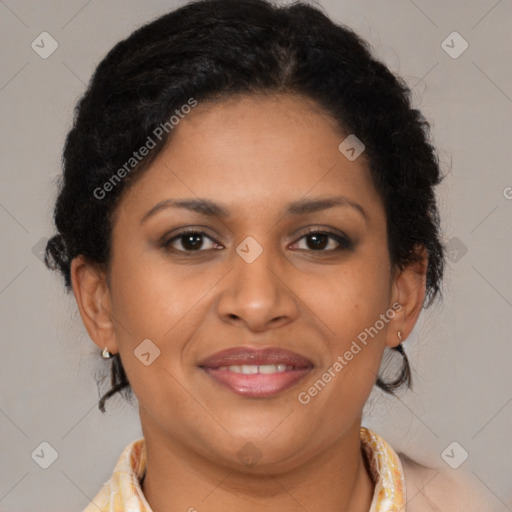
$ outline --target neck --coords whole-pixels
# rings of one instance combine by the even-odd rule
[[[146,421],[142,421],[146,446],[147,464],[142,490],[153,512],[205,512],[222,510],[229,511],[259,512],[263,508],[268,511],[309,512],[332,510],[339,512],[368,512],[374,492],[373,483],[367,469],[360,446],[359,423],[355,424],[344,436],[310,459],[288,471],[276,473],[270,470],[253,474],[215,463],[203,457],[152,426]],[[141,420],[148,420],[141,411]]]

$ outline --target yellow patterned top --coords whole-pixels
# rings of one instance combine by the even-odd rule
[[[144,437],[129,444],[122,453],[108,482],[106,482],[96,497],[83,512],[153,512],[143,494],[140,484],[146,465],[146,454]],[[381,437],[367,428],[361,427],[360,431],[362,450],[367,459],[374,482],[374,495],[369,512],[405,512],[405,485],[402,466],[398,456],[386,441]]]

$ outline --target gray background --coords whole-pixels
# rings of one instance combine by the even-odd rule
[[[457,471],[466,471],[498,511],[512,510],[512,378],[512,306],[511,237],[512,184],[511,163],[512,72],[510,67],[512,6],[511,0],[445,1],[438,0],[346,1],[325,0],[321,3],[333,18],[352,27],[372,44],[377,54],[413,88],[414,102],[433,125],[433,133],[447,177],[438,191],[444,234],[450,248],[443,302],[424,313],[406,344],[414,369],[415,389],[392,399],[374,392],[367,408],[366,424],[379,432],[398,449],[427,464],[443,466],[442,451],[455,440],[462,446],[454,451],[456,459],[466,450],[470,456]],[[83,509],[108,478],[124,446],[141,435],[137,409],[119,399],[108,402],[107,414],[102,415],[97,408],[98,391],[93,376],[107,366],[83,329],[73,296],[66,296],[59,278],[46,269],[38,257],[41,240],[52,235],[51,216],[63,142],[72,118],[72,109],[101,57],[121,38],[127,36],[134,28],[179,4],[171,1],[99,0],[46,1],[0,0],[2,38],[0,91],[1,133],[1,171],[0,216],[2,240],[0,299],[2,329],[0,433],[1,445],[0,511],[66,511]],[[456,59],[447,54],[440,43],[455,30],[470,44],[467,50]],[[59,455],[47,470],[40,467],[30,455],[46,440]],[[45,30],[60,46],[45,60],[30,45]],[[461,40],[447,43],[459,51]]]

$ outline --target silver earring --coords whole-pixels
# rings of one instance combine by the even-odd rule
[[[109,359],[113,356],[111,355],[113,354],[108,351],[108,347],[104,347],[106,348],[102,351],[101,357],[104,359]]]

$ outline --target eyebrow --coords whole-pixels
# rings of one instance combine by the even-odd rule
[[[188,199],[167,199],[160,202],[155,205],[143,216],[140,222],[142,223],[157,213],[165,209],[172,208],[183,208],[206,216],[226,218],[230,216],[229,211],[224,207],[210,200],[204,198]],[[366,221],[368,220],[367,214],[361,205],[344,196],[338,196],[334,197],[324,197],[309,199],[301,199],[288,204],[286,208],[285,214],[292,215],[304,215],[339,206],[344,207],[349,207],[359,212]]]

